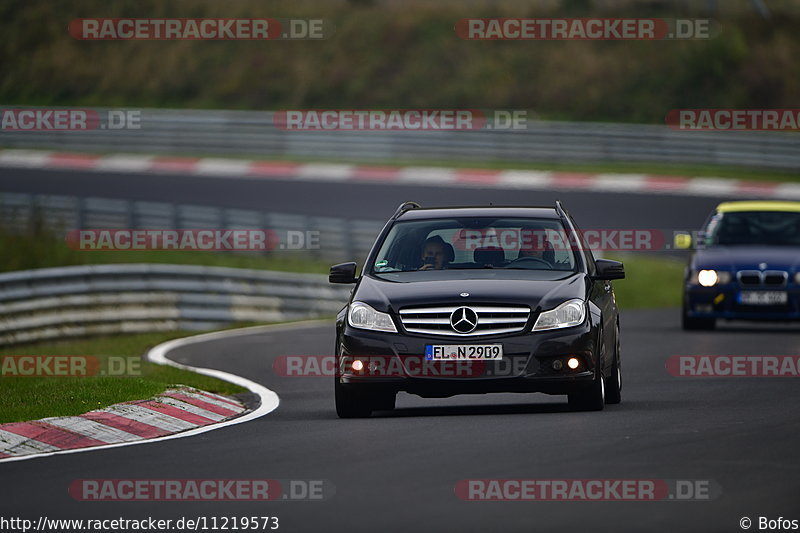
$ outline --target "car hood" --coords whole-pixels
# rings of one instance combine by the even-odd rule
[[[529,305],[533,311],[553,308],[567,300],[574,298],[586,299],[588,278],[585,274],[578,273],[559,280],[493,279],[430,280],[409,282],[398,282],[386,281],[366,276],[361,278],[353,299],[364,302],[383,312],[389,311],[394,312],[408,306],[441,305],[516,304]],[[468,297],[462,297],[461,293],[469,293]]]
[[[765,270],[785,270],[794,272],[800,269],[800,248],[796,247],[756,246],[717,246],[710,248],[698,250],[693,258],[692,267],[696,270],[705,268],[723,270],[760,270],[762,262],[766,264]]]

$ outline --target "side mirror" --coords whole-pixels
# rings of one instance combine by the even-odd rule
[[[357,279],[355,274],[357,266],[356,262],[349,262],[335,265],[330,268],[329,279],[329,283],[334,283],[347,284],[356,283]]]
[[[679,233],[674,236],[674,249],[686,250],[690,249],[692,245],[692,238],[690,234],[686,233]]]
[[[593,279],[602,280],[625,279],[625,274],[624,267],[622,262],[604,259],[598,259],[595,261],[596,267],[596,272]]]

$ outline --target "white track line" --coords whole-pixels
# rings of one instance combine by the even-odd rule
[[[134,155],[116,154],[103,157],[97,161],[94,170],[103,171],[130,172],[144,172],[148,170],[154,157],[146,155]]]
[[[244,160],[227,159],[221,158],[204,158],[199,160],[195,168],[194,173],[199,175],[220,176],[243,176],[249,171],[250,161]]]
[[[181,347],[208,341],[255,334],[315,327],[324,324],[329,324],[329,320],[311,320],[296,323],[258,326],[208,333],[172,340],[155,346],[144,357],[151,362],[183,369],[220,379],[244,387],[260,397],[261,403],[257,409],[238,417],[226,421],[156,438],[91,447],[57,451],[0,459],[0,463],[33,459],[55,455],[86,452],[151,443],[194,436],[199,434],[250,421],[266,415],[275,410],[279,404],[279,397],[274,391],[246,378],[218,370],[195,367],[178,363],[167,358],[167,354],[172,350]]]
[[[47,165],[53,152],[51,151],[27,150],[10,150],[0,150],[0,166],[41,168]]]
[[[348,181],[354,173],[354,169],[353,165],[313,163],[309,163],[300,166],[297,170],[296,179],[305,179],[323,181]]]
[[[416,167],[409,166],[400,169],[395,180],[388,183],[418,183],[430,186],[435,186],[453,183],[456,181],[457,177],[456,169],[440,167]]]
[[[500,173],[496,185],[503,188],[540,189],[550,188],[553,184],[553,173],[548,171],[520,170],[505,170]]]

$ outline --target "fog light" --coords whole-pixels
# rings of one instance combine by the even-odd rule
[[[552,362],[552,368],[557,371],[559,371],[562,369],[563,365],[562,361],[557,359]]]
[[[567,364],[569,368],[574,370],[575,369],[579,367],[580,363],[578,359],[573,357],[568,360]]]
[[[363,362],[360,360],[354,360],[351,366],[353,370],[357,372],[363,370],[364,366]]]

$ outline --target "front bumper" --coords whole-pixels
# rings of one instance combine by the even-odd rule
[[[684,291],[684,309],[687,316],[694,318],[717,318],[733,320],[795,321],[800,319],[800,287],[793,285],[781,288],[744,288],[735,283],[710,287],[704,287],[699,285],[685,284]],[[740,303],[738,296],[742,290],[750,291],[781,292],[787,292],[788,298],[786,305],[748,305]]]
[[[551,394],[568,394],[591,386],[595,379],[598,362],[598,328],[588,320],[583,325],[559,330],[533,333],[525,332],[509,336],[487,336],[479,339],[437,336],[426,336],[401,333],[391,334],[358,329],[346,325],[342,328],[337,349],[337,379],[345,386],[410,392],[424,397],[445,397],[461,394],[477,394],[495,392],[541,392]],[[425,346],[432,344],[503,344],[503,358],[499,360],[477,361],[426,361]],[[579,358],[581,364],[574,370],[567,368],[566,361],[571,357]],[[352,370],[352,362],[356,359],[363,361],[365,369],[362,373]],[[380,372],[369,372],[370,363],[383,365]],[[555,369],[552,363],[557,360],[562,362],[562,369]]]

